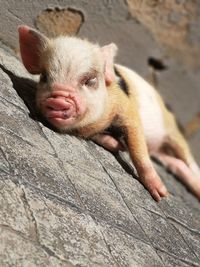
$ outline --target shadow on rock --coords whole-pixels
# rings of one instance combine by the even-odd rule
[[[9,70],[4,67],[5,66],[0,65],[0,67],[10,78],[13,84],[13,88],[15,89],[17,93],[24,102],[25,104],[28,108],[30,112],[30,117],[34,119],[36,119],[37,115],[35,99],[36,93],[36,87],[37,83],[36,82],[32,80],[27,78],[19,77],[14,74]]]
[[[55,131],[57,130],[53,128],[38,112],[36,106],[36,100],[35,102],[36,96],[36,90],[37,82],[27,78],[20,77],[16,75],[9,70],[4,67],[4,66],[0,64],[0,68],[9,76],[13,84],[13,88],[14,88],[21,99],[22,99],[29,110],[29,115],[33,120],[42,122],[44,125],[53,130]]]
[[[138,179],[138,177],[134,168],[132,164],[124,157],[123,153],[119,152],[117,153],[113,153],[113,154],[115,158],[125,171],[133,177],[133,178]]]

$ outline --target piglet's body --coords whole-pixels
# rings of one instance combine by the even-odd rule
[[[27,70],[33,74],[40,74],[40,81],[38,85],[36,100],[38,109],[45,119],[62,132],[71,133],[78,135],[84,138],[89,138],[113,152],[127,149],[138,173],[139,179],[156,201],[167,195],[167,190],[155,170],[150,159],[150,155],[157,158],[183,181],[192,192],[200,199],[200,171],[191,154],[187,144],[177,127],[173,116],[165,107],[162,100],[152,86],[131,70],[123,66],[114,64],[114,59],[117,49],[116,45],[112,44],[102,47],[75,37],[59,37],[55,39],[49,39],[37,31],[22,25],[19,29],[20,48],[22,60]],[[120,138],[115,134],[120,131]]]

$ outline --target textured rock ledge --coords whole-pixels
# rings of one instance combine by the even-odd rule
[[[144,267],[163,266],[200,266],[200,204],[175,178],[166,173],[164,169],[156,165],[171,194],[168,198],[163,200],[158,204],[154,202],[138,181],[125,171],[116,159],[108,152],[92,143],[66,135],[61,135],[52,131],[34,119],[35,115],[31,100],[33,96],[35,84],[14,56],[0,48],[0,103],[1,131],[0,186],[1,190],[0,199],[0,266],[92,266],[118,266]]]

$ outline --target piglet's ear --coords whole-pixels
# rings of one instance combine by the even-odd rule
[[[37,74],[41,73],[40,58],[41,52],[42,50],[48,42],[48,38],[44,36],[44,35],[33,29],[28,27],[29,26],[21,26],[18,28],[19,36],[19,40],[21,56],[24,65],[27,70],[32,74]]]
[[[102,47],[101,50],[105,64],[105,81],[107,86],[108,86],[113,82],[115,81],[116,77],[115,78],[114,65],[114,58],[117,52],[117,46],[113,43],[110,44]]]

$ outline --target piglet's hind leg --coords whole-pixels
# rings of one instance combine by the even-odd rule
[[[167,168],[167,169],[177,176],[178,179],[185,184],[190,191],[200,200],[200,177],[193,173],[191,169],[187,166],[185,162],[179,159],[172,156],[167,155],[163,153],[159,153],[154,156]]]

